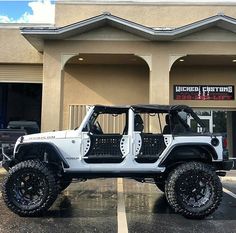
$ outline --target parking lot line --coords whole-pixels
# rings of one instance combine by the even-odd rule
[[[124,193],[123,182],[123,178],[118,178],[117,181],[117,192],[118,196],[117,211],[118,230],[118,233],[128,233],[127,219],[126,217],[125,204]]]
[[[225,188],[223,188],[223,191],[232,197],[236,199],[236,194],[235,194],[227,189]]]

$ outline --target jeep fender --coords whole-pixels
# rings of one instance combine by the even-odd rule
[[[183,161],[197,160],[202,161],[207,161],[211,162],[213,158],[214,159],[217,159],[217,154],[214,148],[210,145],[206,143],[205,145],[204,143],[198,144],[191,143],[189,144],[179,144],[174,146],[170,148],[165,157],[161,160],[160,165],[160,166],[164,166],[166,167],[170,166],[175,163]]]
[[[44,160],[45,153],[47,154],[49,161],[53,161],[57,162],[59,161],[63,163],[64,168],[69,168],[69,165],[60,151],[57,147],[57,146],[52,143],[46,142],[33,142],[31,143],[23,143],[18,145],[15,151],[16,151],[14,156],[15,160],[20,161],[22,161],[26,159],[35,159],[37,158],[41,160]]]

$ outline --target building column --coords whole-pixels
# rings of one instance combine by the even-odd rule
[[[152,65],[152,70],[150,70],[149,85],[149,103],[152,104],[161,104],[168,105],[170,101],[170,95],[169,91],[170,89],[169,84],[170,86],[169,73],[169,57],[166,55],[161,56],[160,54],[160,56],[153,58]]]
[[[55,58],[54,58],[50,56],[46,55],[44,56],[43,79],[43,85],[42,102],[41,127],[41,131],[44,132],[56,130],[61,130],[62,128],[62,102],[63,98],[62,98],[63,75],[64,71],[61,68],[61,64],[59,61],[55,63]]]
[[[160,57],[154,58],[152,60],[152,69],[150,69],[149,76],[149,103],[152,104],[168,105],[169,103],[169,73],[169,61],[167,56],[163,59],[160,55]],[[149,128],[150,132],[154,132],[153,131],[157,132],[159,128],[157,125],[156,119],[151,117],[149,120]],[[164,119],[161,119],[161,121],[162,129],[165,124],[165,123]]]

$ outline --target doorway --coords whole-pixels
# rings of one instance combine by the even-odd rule
[[[0,128],[6,128],[10,120],[11,121],[33,121],[37,122],[39,128],[41,124],[41,113],[42,91],[42,84],[10,83],[0,83]]]

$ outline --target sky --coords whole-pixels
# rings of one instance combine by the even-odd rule
[[[53,24],[54,22],[55,10],[55,1],[51,0],[33,0],[25,1],[21,0],[15,1],[9,0],[11,1],[4,1],[0,0],[0,23],[48,23]]]

